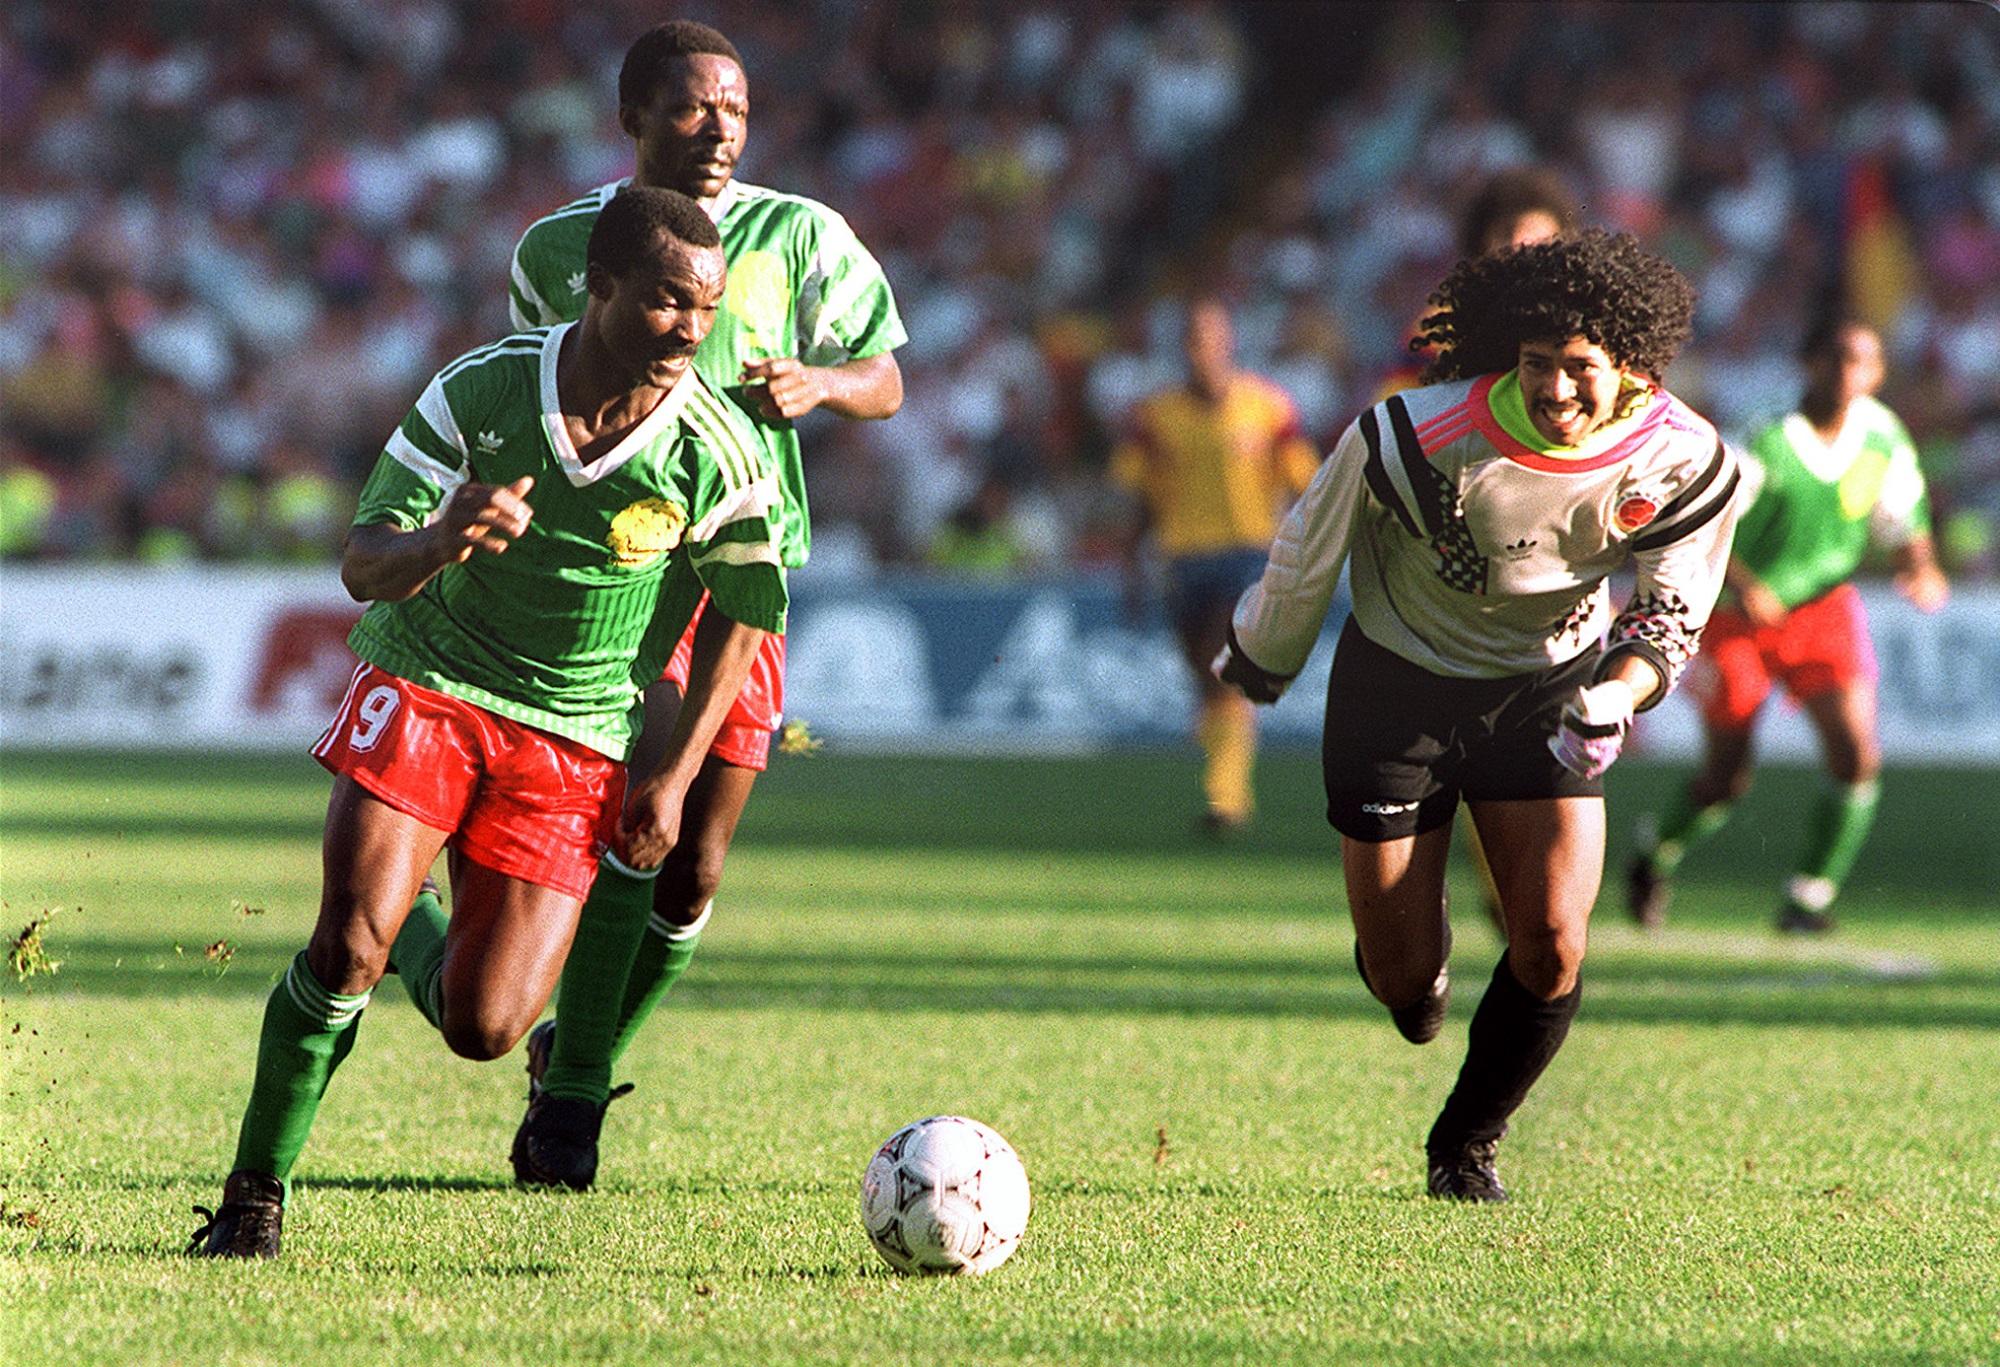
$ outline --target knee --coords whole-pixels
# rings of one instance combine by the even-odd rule
[[[491,1061],[507,1055],[526,1032],[526,1026],[493,1014],[473,1011],[455,1013],[447,1006],[441,1032],[448,1046],[455,1055],[473,1061]]]
[[[1707,807],[1722,803],[1734,803],[1744,797],[1752,785],[1753,770],[1747,765],[1719,772],[1703,772],[1689,783],[1689,796],[1696,807]]]
[[[1849,744],[1842,746],[1828,756],[1828,768],[1833,779],[1844,785],[1850,786],[1876,781],[1880,771],[1880,751],[1868,738],[1860,738]]]
[[[316,928],[307,948],[307,964],[321,986],[331,992],[350,995],[371,990],[386,973],[390,944],[376,936],[366,924],[350,919],[330,926],[324,922]]]
[[[725,842],[699,841],[690,846],[677,848],[662,867],[654,892],[654,908],[663,919],[675,925],[692,924],[718,893],[721,886],[727,846]]]
[[[1582,927],[1574,928],[1544,928],[1510,938],[1507,952],[1510,971],[1522,988],[1544,1001],[1551,1001],[1570,994],[1578,985],[1585,949],[1586,937]]]

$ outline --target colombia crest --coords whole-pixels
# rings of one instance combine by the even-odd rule
[[[1661,510],[1657,499],[1645,494],[1635,493],[1622,498],[1615,507],[1613,521],[1618,531],[1628,535],[1651,523]]]
[[[687,521],[686,511],[678,504],[658,498],[648,498],[630,504],[613,517],[606,541],[613,564],[631,568],[646,566],[671,552],[680,544]]]

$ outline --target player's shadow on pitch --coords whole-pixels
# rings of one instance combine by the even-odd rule
[[[413,1192],[511,1192],[525,1189],[510,1179],[486,1177],[318,1175],[298,1178],[293,1185],[300,1189],[332,1189],[378,1194]]]
[[[1000,954],[908,948],[891,953],[718,948],[682,987],[684,1002],[731,1009],[813,1006],[881,1011],[982,1011],[1092,1015],[1271,1017],[1378,1020],[1384,1012],[1361,988],[1343,954],[1336,951],[1210,959],[1195,969],[1184,956]],[[1955,968],[1908,980],[1877,978],[1850,966],[1750,960],[1661,965],[1614,959],[1584,969],[1599,990],[1584,998],[1592,1017],[1633,1022],[2000,1029],[2000,974]],[[1459,988],[1452,1015],[1469,1015],[1497,956],[1456,955],[1453,966]]]

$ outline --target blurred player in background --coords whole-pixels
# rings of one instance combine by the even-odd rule
[[[1349,556],[1353,607],[1331,667],[1323,752],[1329,819],[1342,836],[1342,861],[1362,977],[1408,1040],[1427,1043],[1442,1028],[1449,991],[1445,876],[1451,821],[1462,796],[1469,804],[1502,896],[1508,944],[1472,1021],[1465,1065],[1426,1142],[1430,1193],[1475,1202],[1507,1199],[1493,1163],[1509,1118],[1562,1044],[1578,1004],[1587,922],[1601,879],[1604,848],[1603,773],[1616,757],[1633,715],[1663,699],[1692,655],[1723,576],[1734,518],[1738,470],[1711,426],[1661,387],[1663,373],[1689,332],[1693,292],[1678,272],[1625,236],[1593,231],[1460,261],[1436,292],[1423,337],[1437,348],[1426,386],[1382,401],[1351,425],[1279,532],[1262,577],[1239,601],[1217,673],[1258,701],[1273,701],[1305,664]],[[1633,600],[1614,615],[1607,577],[1628,564],[1638,575]]]
[[[840,215],[813,200],[742,183],[733,177],[746,140],[750,92],[738,52],[726,37],[705,25],[675,20],[648,31],[629,48],[619,75],[619,123],[636,145],[634,184],[675,189],[697,200],[719,227],[730,277],[713,331],[695,358],[700,378],[749,412],[780,499],[782,563],[797,568],[807,557],[811,531],[796,420],[819,408],[852,419],[889,418],[902,405],[902,375],[892,352],[907,339],[882,270]],[[658,870],[639,870],[608,854],[581,924],[558,997],[558,1016],[529,1039],[530,1103],[512,1149],[516,1175],[525,1182],[587,1188],[594,1181],[603,1113],[612,1093],[611,1072],[657,1003],[685,971],[718,891],[727,849],[783,714],[784,638],[772,635],[687,796],[680,840]],[[602,186],[530,226],[515,251],[509,304],[523,327],[569,319],[582,305],[582,248],[602,207],[627,181]],[[657,761],[653,743],[670,735],[687,676],[691,636],[678,649],[665,679],[647,691],[647,720],[632,766],[643,777]]]
[[[1304,434],[1293,401],[1277,384],[1235,366],[1233,327],[1223,301],[1205,296],[1190,302],[1183,335],[1187,374],[1184,383],[1153,394],[1134,407],[1126,437],[1112,454],[1111,477],[1137,495],[1142,521],[1128,547],[1128,571],[1136,582],[1138,541],[1149,531],[1166,562],[1166,596],[1169,619],[1198,683],[1200,703],[1197,737],[1205,758],[1203,827],[1217,834],[1242,828],[1252,818],[1256,717],[1250,701],[1213,678],[1207,667],[1224,644],[1230,613],[1240,592],[1257,577],[1280,516],[1309,483],[1318,465],[1318,452]]]
[[[1656,927],[1664,920],[1673,876],[1691,845],[1720,828],[1751,783],[1755,721],[1776,683],[1804,708],[1818,734],[1830,783],[1813,810],[1807,846],[1785,888],[1777,919],[1780,931],[1811,934],[1833,928],[1829,909],[1874,821],[1881,758],[1876,733],[1876,663],[1860,594],[1851,581],[1871,543],[1890,547],[1896,560],[1896,586],[1919,610],[1933,612],[1944,604],[1949,588],[1933,554],[1924,482],[1911,439],[1898,417],[1874,397],[1885,376],[1882,341],[1873,328],[1851,317],[1832,317],[1814,328],[1801,349],[1808,382],[1798,410],[1756,436],[1746,466],[1746,502],[1728,571],[1728,595],[1717,609],[1695,677],[1705,728],[1704,764],[1659,819],[1649,820],[1628,873],[1628,907],[1639,924]]]
[[[1456,246],[1461,260],[1505,248],[1529,245],[1575,230],[1578,222],[1578,204],[1559,175],[1546,167],[1523,166],[1497,172],[1482,183],[1461,210],[1458,218]],[[1420,312],[1396,365],[1383,376],[1375,397],[1376,402],[1421,383],[1428,357],[1422,353],[1422,316]]]
[[[314,755],[336,775],[324,833],[324,893],[315,931],[267,1002],[251,1096],[222,1202],[189,1249],[208,1256],[269,1257],[278,1254],[287,1181],[332,1074],[353,1046],[362,1009],[388,965],[456,1054],[490,1060],[510,1050],[548,1002],[608,836],[628,863],[655,864],[675,842],[685,794],[766,633],[783,630],[787,599],[768,482],[758,477],[757,438],[739,412],[701,387],[691,360],[724,290],[725,266],[716,228],[690,199],[662,190],[621,194],[599,216],[586,244],[587,303],[581,322],[509,338],[461,357],[434,378],[388,443],[363,491],[341,564],[343,584],[369,607],[349,640],[363,662]],[[707,589],[713,600],[695,644],[687,704],[619,820],[641,685],[658,672]],[[425,872],[449,843],[455,911],[447,923]]]

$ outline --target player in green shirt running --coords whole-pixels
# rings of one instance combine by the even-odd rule
[[[650,188],[618,195],[598,218],[586,245],[588,301],[581,322],[511,337],[456,360],[433,380],[389,442],[365,488],[340,566],[344,585],[370,606],[349,640],[363,660],[339,712],[313,752],[336,776],[324,833],[322,902],[315,931],[267,1002],[254,1083],[222,1205],[195,1235],[190,1252],[233,1258],[277,1255],[288,1179],[333,1071],[351,1049],[370,993],[388,967],[457,1055],[488,1060],[509,1051],[541,1012],[551,994],[606,842],[632,867],[654,866],[676,842],[685,795],[765,634],[783,631],[787,597],[760,448],[735,407],[707,392],[691,364],[724,289],[725,261],[713,223],[685,195]],[[680,637],[705,586],[714,603],[694,644],[687,698],[656,766],[620,809],[639,693]],[[447,924],[425,874],[449,843],[455,912]]]
[[[1899,590],[1921,611],[1936,611],[1949,592],[1933,553],[1923,480],[1909,435],[1893,412],[1873,397],[1885,377],[1882,343],[1873,327],[1840,317],[1815,327],[1801,350],[1809,380],[1799,410],[1758,434],[1751,447],[1752,501],[1739,525],[1727,579],[1732,596],[1716,608],[1698,666],[1705,732],[1705,762],[1650,832],[1644,832],[1628,871],[1628,908],[1640,925],[1655,926],[1664,920],[1673,875],[1691,844],[1720,828],[1751,782],[1754,721],[1776,682],[1802,705],[1818,733],[1831,785],[1815,805],[1806,849],[1785,888],[1777,925],[1788,934],[1831,930],[1830,906],[1875,819],[1880,759],[1876,730],[1876,662],[1859,594],[1850,581],[1872,542],[1893,548]]]
[[[651,29],[630,47],[619,76],[619,123],[635,142],[636,170],[629,183],[674,187],[700,202],[718,224],[729,266],[729,284],[713,331],[695,358],[710,386],[735,398],[751,415],[782,487],[782,557],[788,568],[804,563],[811,538],[796,419],[819,408],[853,419],[887,418],[900,408],[903,384],[892,350],[906,340],[884,273],[839,214],[816,201],[739,182],[732,177],[746,139],[750,92],[739,55],[727,38],[707,26],[678,20]],[[538,1027],[529,1040],[530,1104],[513,1146],[514,1171],[523,1182],[585,1188],[593,1184],[603,1112],[612,1094],[612,1070],[651,1011],[687,967],[711,910],[732,836],[781,719],[785,638],[772,636],[687,797],[682,838],[653,879],[608,858],[596,884],[561,983],[558,1020]],[[517,325],[529,326],[568,317],[579,301],[580,243],[603,204],[627,181],[601,186],[530,226],[515,252],[509,302]],[[648,691],[646,737],[665,734],[680,700],[686,645],[665,680]],[[632,769],[644,775],[652,761],[643,738]]]

